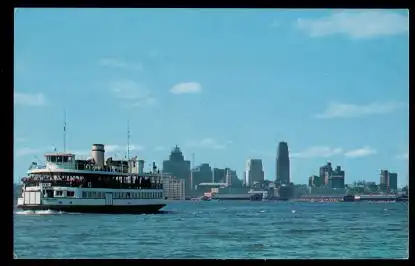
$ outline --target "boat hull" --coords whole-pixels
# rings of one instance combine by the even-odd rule
[[[17,208],[24,211],[42,211],[47,210],[63,212],[74,213],[88,213],[111,214],[150,214],[157,213],[167,204],[154,204],[152,205],[128,205],[124,206],[104,205],[72,205],[68,206],[62,205],[18,205]]]

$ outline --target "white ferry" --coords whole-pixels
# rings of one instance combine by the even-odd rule
[[[153,164],[153,173],[143,174],[144,162],[136,159],[115,161],[109,157],[104,164],[104,156],[105,152],[103,144],[93,144],[92,149],[92,158],[87,160],[76,160],[74,154],[68,153],[50,153],[45,155],[46,165],[40,167],[34,162],[28,172],[28,176],[22,179],[22,192],[17,201],[17,207],[23,210],[47,210],[83,213],[155,213],[165,206],[167,202],[163,194],[162,176],[154,172],[156,168]]]

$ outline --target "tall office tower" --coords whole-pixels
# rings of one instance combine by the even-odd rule
[[[290,162],[289,155],[288,146],[287,142],[279,142],[278,146],[276,162],[276,181],[280,184],[289,184],[290,182]]]
[[[263,183],[264,181],[264,173],[262,164],[262,160],[258,159],[248,159],[246,165],[246,169],[244,173],[244,183],[246,187],[251,187],[253,184],[258,183]]]
[[[180,148],[176,145],[172,150],[169,157],[169,160],[163,160],[163,173],[174,176],[178,179],[184,179],[185,193],[187,197],[191,191],[191,165],[189,160],[185,160]]]
[[[397,181],[398,177],[397,173],[395,173],[389,172],[389,189],[393,191],[397,191],[397,187],[398,187],[397,183],[398,183]]]
[[[389,186],[389,171],[387,170],[381,170],[380,177],[380,185],[381,191],[386,191],[388,186]]]
[[[381,170],[380,179],[380,186],[382,191],[396,191],[397,189],[397,173],[393,173],[388,171],[389,170]]]

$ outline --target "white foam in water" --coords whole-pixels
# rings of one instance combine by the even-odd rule
[[[296,213],[296,211],[294,210],[292,210],[292,213]]]
[[[25,211],[16,211],[15,214],[20,215],[52,215],[61,214],[64,212],[59,212],[51,210],[45,210],[33,211],[27,210]]]

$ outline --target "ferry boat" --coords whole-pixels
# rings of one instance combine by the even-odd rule
[[[70,153],[53,153],[45,154],[46,166],[39,166],[34,162],[27,173],[27,177],[22,178],[22,188],[21,195],[17,200],[17,208],[24,210],[47,210],[82,213],[155,213],[165,206],[167,201],[164,197],[163,193],[162,176],[156,173],[154,163],[152,173],[144,174],[142,170],[144,166],[144,161],[128,160],[114,161],[109,157],[104,164],[105,149],[103,144],[93,144],[92,149],[92,158],[88,160],[76,160],[75,155]]]

